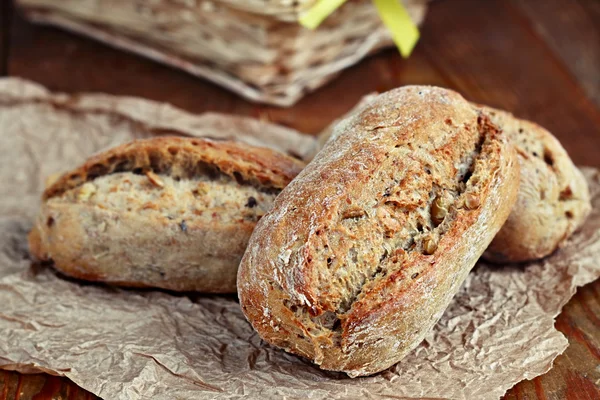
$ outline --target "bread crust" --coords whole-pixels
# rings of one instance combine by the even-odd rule
[[[519,171],[516,156],[501,132],[457,93],[439,88],[410,86],[379,95],[366,107],[337,125],[332,138],[315,158],[278,197],[273,208],[256,226],[238,272],[238,294],[243,311],[254,328],[266,342],[311,360],[326,370],[344,371],[352,377],[373,374],[393,365],[419,344],[440,317],[475,263],[506,219],[516,198]],[[433,228],[405,234],[406,221],[420,220],[425,213],[437,214],[441,207],[435,208],[432,193],[444,193],[444,185],[461,188],[446,209],[447,216]],[[390,173],[392,181],[380,183]],[[462,173],[464,162],[469,173]]]
[[[162,184],[161,176],[171,177],[177,180],[191,179],[203,174],[224,176],[240,186],[249,185],[269,193],[278,193],[305,166],[302,162],[269,149],[250,146],[236,142],[218,141],[196,138],[161,137],[131,142],[91,157],[85,164],[61,176],[45,190],[40,213],[29,236],[30,252],[40,260],[52,260],[59,271],[76,278],[132,287],[155,287],[179,291],[194,291],[232,293],[236,291],[236,275],[239,262],[256,222],[240,214],[238,218],[226,221],[186,220],[176,215],[165,216],[157,212],[144,214],[82,201],[51,201],[63,198],[102,177],[125,173],[148,174],[150,190],[161,190],[150,187]],[[169,206],[166,200],[158,199],[153,206],[158,209]],[[141,194],[133,190],[131,202],[136,203]]]
[[[532,122],[516,118],[510,113],[488,107],[480,106],[495,124],[504,131],[517,151],[521,174],[520,188],[516,203],[509,217],[484,254],[487,261],[502,262],[522,262],[542,258],[549,255],[562,246],[575,230],[581,226],[591,211],[591,203],[589,189],[583,175],[573,163],[565,150],[554,136],[544,128]]]

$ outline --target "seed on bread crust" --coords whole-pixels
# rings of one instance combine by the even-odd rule
[[[161,188],[165,187],[164,186],[164,182],[160,179],[158,175],[151,171],[147,171],[146,174],[146,175],[151,183],[155,186]]]
[[[432,237],[427,237],[423,242],[423,249],[424,253],[428,255],[432,255],[437,249],[438,245],[436,239]]]
[[[441,195],[437,196],[432,204],[431,211],[431,216],[434,223],[438,225],[442,222],[448,213],[448,209],[452,203],[452,197],[445,190]]]
[[[89,182],[87,182],[81,186],[78,192],[77,197],[79,201],[86,201],[95,193],[97,189],[95,185]]]
[[[467,193],[465,196],[465,207],[470,210],[472,210],[477,209],[480,205],[480,200],[478,196],[476,194],[472,193]]]

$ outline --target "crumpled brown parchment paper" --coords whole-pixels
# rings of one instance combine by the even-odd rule
[[[125,140],[157,133],[207,134],[216,136],[231,127],[230,134],[255,134],[245,123],[232,124],[226,117],[212,115],[212,122],[157,103],[102,95],[50,96],[42,87],[12,79],[0,82],[0,275],[0,368],[29,372],[42,371],[67,376],[80,386],[106,399],[233,399],[237,398],[338,399],[428,398],[495,399],[520,380],[534,378],[550,369],[553,359],[567,347],[567,340],[553,326],[554,318],[578,287],[600,277],[600,171],[584,169],[592,190],[594,210],[582,230],[573,237],[562,250],[546,260],[524,266],[499,266],[477,265],[435,329],[418,348],[394,368],[372,377],[351,379],[342,374],[324,372],[306,361],[264,344],[243,317],[235,297],[175,295],[158,291],[126,290],[73,281],[58,275],[52,268],[30,263],[25,238],[37,208],[45,175],[73,167],[96,150]],[[293,134],[296,151],[310,153],[313,143]],[[278,135],[261,138],[283,146]],[[255,122],[265,134],[272,126]]]

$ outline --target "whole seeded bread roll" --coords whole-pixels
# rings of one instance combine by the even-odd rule
[[[275,197],[304,166],[302,162],[272,150],[233,142],[171,137],[162,137],[131,142],[92,157],[82,166],[65,174],[45,190],[39,215],[29,236],[30,250],[38,259],[54,261],[56,269],[71,277],[133,287],[156,287],[179,291],[234,292],[238,265],[255,224],[272,205]]]
[[[337,124],[332,138],[301,173],[279,195],[272,210],[259,221],[240,265],[238,276],[238,294],[243,311],[254,328],[265,341],[311,360],[324,369],[342,371],[353,377],[372,374],[390,367],[418,345],[441,316],[473,266],[507,218],[516,198],[519,181],[518,162],[514,151],[498,128],[457,93],[439,88],[414,86],[397,89],[378,96],[356,114]]]
[[[573,163],[565,150],[552,134],[537,124],[516,118],[508,112],[483,107],[484,112],[488,114],[493,122],[506,133],[510,141],[516,147],[521,171],[521,182],[517,201],[507,221],[484,254],[485,259],[498,262],[519,262],[542,258],[550,254],[562,245],[584,221],[591,211],[591,202],[588,186],[582,174]]]

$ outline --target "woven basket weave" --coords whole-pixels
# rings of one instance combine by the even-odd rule
[[[279,20],[290,21],[295,21],[298,19],[299,13],[308,9],[315,4],[317,0],[220,0],[220,2],[228,5],[235,9],[242,10],[258,14],[268,15]]]
[[[17,2],[28,17],[37,22],[54,25],[98,39],[111,45],[131,51],[209,79],[252,100],[283,106],[292,105],[307,92],[322,85],[343,69],[357,62],[373,51],[393,43],[370,0],[350,0],[333,14],[315,32],[306,29],[297,24],[298,12],[312,4],[314,0],[287,1],[283,0],[230,0],[212,1],[190,0],[19,0]],[[405,4],[414,21],[421,22],[425,14],[426,0],[405,0]]]

